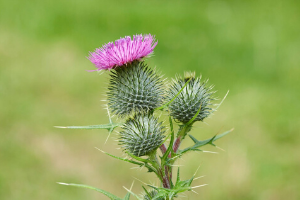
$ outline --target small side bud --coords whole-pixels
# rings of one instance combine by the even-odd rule
[[[163,141],[164,135],[164,127],[162,126],[162,122],[158,122],[157,118],[152,115],[148,114],[137,114],[133,117],[128,119],[125,123],[123,127],[123,131],[120,132],[120,137],[119,141],[123,148],[130,153],[138,157],[148,155],[152,153],[157,150]]]
[[[187,123],[195,116],[199,109],[201,109],[200,112],[194,121],[202,121],[211,113],[212,109],[212,101],[214,98],[212,97],[213,91],[211,91],[213,87],[211,86],[207,86],[207,81],[201,81],[201,77],[195,77],[195,73],[185,73],[185,78],[179,77],[173,80],[167,95],[167,100],[171,100],[182,88],[189,79],[190,81],[188,84],[169,106],[170,113],[173,118],[183,123]]]

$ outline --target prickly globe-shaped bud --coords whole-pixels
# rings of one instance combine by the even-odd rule
[[[153,152],[160,146],[163,141],[164,135],[163,136],[164,131],[164,127],[160,124],[163,124],[157,120],[153,115],[140,113],[133,117],[128,119],[125,123],[123,127],[123,131],[120,132],[120,143],[125,150],[134,155],[140,157],[140,156],[149,155]]]
[[[111,78],[108,89],[108,105],[112,112],[116,114],[121,117],[123,117],[132,113],[139,112],[150,111],[162,105],[163,97],[162,81],[161,81],[159,76],[143,62],[135,61],[128,64],[117,68],[111,71]]]
[[[186,82],[190,80],[188,84],[169,106],[170,113],[173,118],[183,123],[187,123],[195,116],[201,106],[200,112],[194,121],[201,121],[205,118],[211,113],[212,109],[211,107],[212,105],[211,101],[215,99],[211,96],[214,92],[211,91],[214,86],[207,86],[207,81],[201,82],[201,77],[195,78],[195,73],[185,73],[185,78],[177,77],[173,82],[169,90],[167,99],[170,100],[179,92],[186,83]]]

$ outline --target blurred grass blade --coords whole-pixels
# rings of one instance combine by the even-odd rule
[[[105,195],[111,199],[112,200],[122,200],[122,199],[104,190],[100,189],[90,186],[81,184],[65,183],[58,182],[58,184],[72,186],[78,187],[91,189],[99,192]]]

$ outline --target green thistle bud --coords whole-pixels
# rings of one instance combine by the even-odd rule
[[[215,99],[211,96],[214,92],[211,91],[214,86],[207,86],[207,81],[201,82],[201,77],[195,78],[195,73],[186,73],[184,78],[178,77],[174,80],[169,90],[167,100],[171,100],[182,88],[186,83],[186,82],[190,80],[188,84],[169,106],[170,113],[173,118],[183,123],[187,123],[195,116],[201,106],[200,112],[194,121],[201,121],[205,118],[210,114],[212,110],[211,106],[214,105],[210,102]]]
[[[121,117],[134,113],[139,112],[146,112],[151,111],[158,107],[162,105],[163,99],[163,95],[162,82],[159,76],[143,62],[134,61],[134,62],[117,68],[111,71],[111,78],[108,89],[108,105],[112,112],[116,114]]]
[[[137,114],[133,117],[128,119],[125,123],[123,127],[123,131],[120,132],[120,143],[125,150],[134,155],[140,157],[140,156],[149,155],[156,150],[160,146],[163,141],[164,135],[163,136],[164,131],[164,127],[160,124],[163,124],[157,120],[154,116],[147,114]]]
[[[156,196],[158,192],[155,190],[153,190],[149,192],[148,191],[149,195],[147,194],[144,195],[144,200],[151,200]],[[155,199],[157,200],[163,200],[166,198],[160,197],[158,198]],[[149,197],[150,194],[151,197]]]

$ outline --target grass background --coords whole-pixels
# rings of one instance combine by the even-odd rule
[[[121,186],[129,188],[135,177],[149,183],[157,183],[153,176],[145,173],[146,169],[138,170],[131,169],[132,165],[115,160],[97,151],[94,146],[117,155],[122,155],[121,151],[117,150],[116,133],[104,144],[108,132],[100,130],[84,131],[54,129],[54,125],[83,125],[107,123],[107,115],[100,100],[104,99],[108,78],[107,74],[85,71],[95,68],[86,58],[89,52],[106,43],[127,35],[133,35],[137,33],[150,33],[156,35],[158,42],[154,56],[147,60],[148,64],[155,67],[169,79],[186,71],[195,71],[214,84],[219,97],[223,97],[229,88],[230,93],[218,112],[204,123],[198,123],[193,133],[197,139],[205,139],[219,132],[234,128],[234,132],[216,143],[226,151],[207,148],[220,154],[190,154],[180,161],[182,177],[188,179],[200,165],[198,174],[207,176],[194,182],[194,186],[206,183],[210,185],[196,190],[199,194],[187,193],[182,199],[278,200],[285,199],[293,200],[300,199],[300,145],[299,126],[300,70],[300,28],[299,24],[300,12],[300,1],[264,0],[241,1],[235,0],[220,1],[210,0],[198,1],[118,0],[103,1],[99,0],[73,1],[62,0],[42,1],[0,0],[0,199],[6,200],[33,199],[61,200],[106,199],[102,194],[92,191],[58,185],[56,182],[68,182],[88,184],[122,196],[127,192]],[[140,184],[137,180],[132,190],[137,193],[142,192]],[[184,145],[189,145],[188,139]]]

